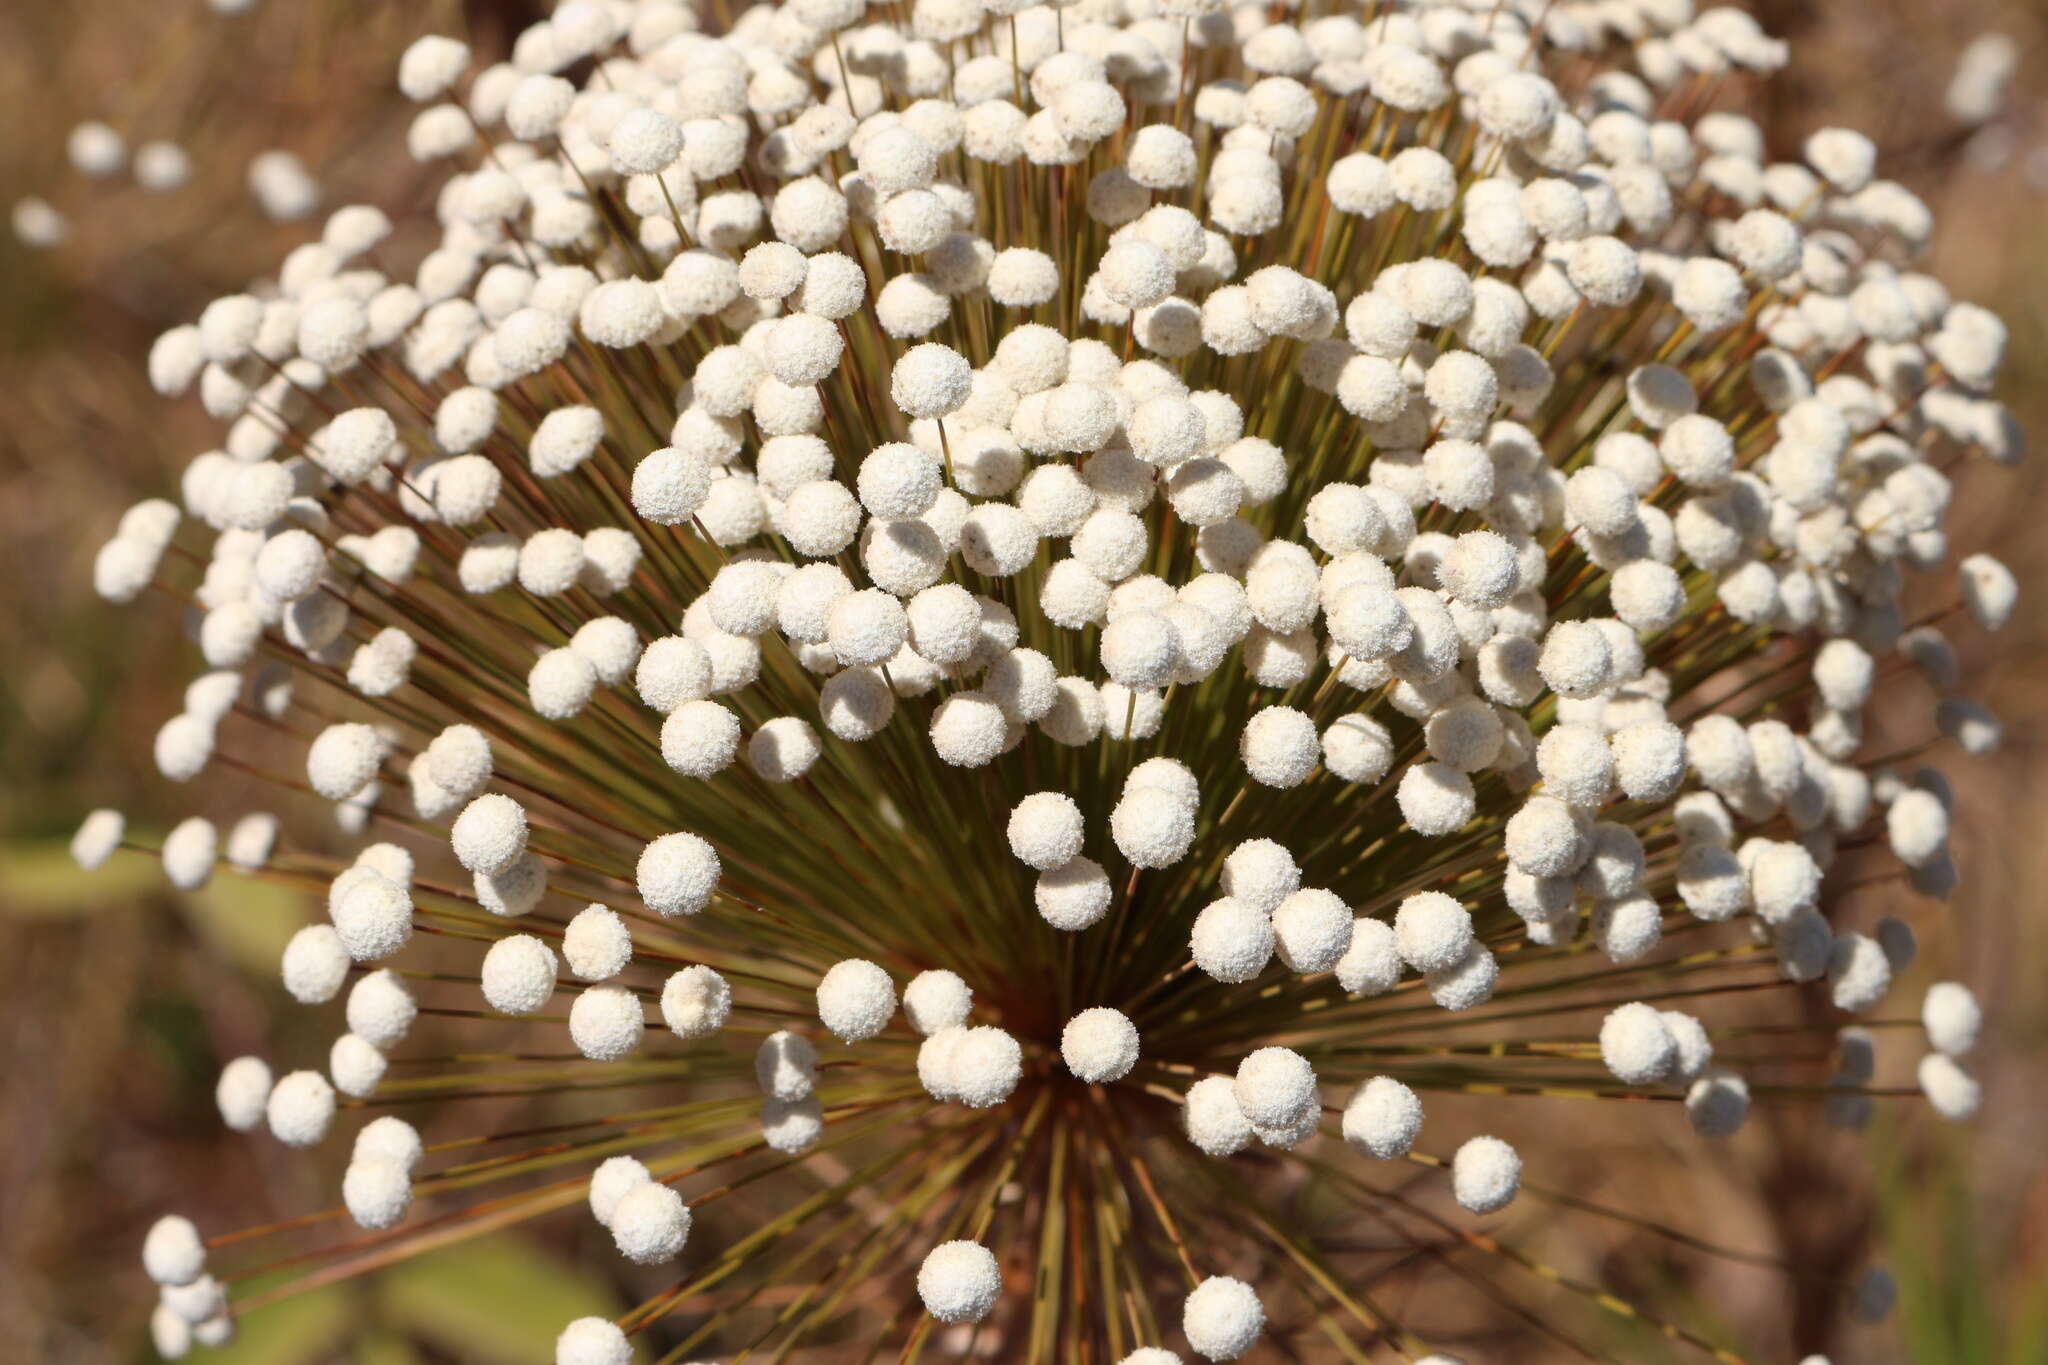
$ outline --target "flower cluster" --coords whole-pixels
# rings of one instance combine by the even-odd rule
[[[132,507],[94,566],[101,595],[185,603],[204,671],[155,740],[163,777],[274,785],[287,815],[178,823],[158,846],[172,882],[196,888],[218,864],[325,893],[280,966],[293,998],[346,1011],[328,1058],[236,1059],[219,1078],[223,1120],[305,1147],[354,1133],[337,1210],[211,1241],[178,1214],[148,1234],[158,1347],[173,1357],[299,1281],[238,1299],[208,1254],[348,1218],[364,1232],[276,1257],[310,1281],[584,1202],[627,1261],[680,1268],[624,1318],[567,1324],[558,1365],[621,1365],[644,1336],[788,1352],[851,1312],[867,1342],[908,1356],[943,1327],[1013,1360],[1236,1360],[1262,1338],[1449,1361],[1370,1294],[1366,1256],[1283,1212],[1269,1192],[1310,1176],[1399,1245],[1450,1239],[1494,1276],[1643,1316],[1498,1235],[1500,1212],[1528,1201],[1739,1254],[1576,1194],[1509,1115],[1511,1097],[1595,1103],[1711,1141],[1763,1104],[1816,1105],[1853,1128],[1879,1097],[1919,1093],[1951,1119],[1973,1111],[1977,1001],[1957,982],[1927,992],[1918,1091],[1874,1084],[1878,1010],[1915,937],[1846,890],[1896,873],[1932,903],[1954,895],[1949,786],[1922,754],[1993,749],[1999,723],[1964,690],[1949,630],[2004,626],[2018,585],[1994,558],[1952,556],[1944,519],[1959,464],[2022,454],[1993,385],[2006,330],[1914,266],[1934,223],[1858,133],[1821,127],[1782,160],[1718,95],[1750,88],[1788,58],[1745,14],[1678,1],[1399,3],[1345,13],[1191,0],[931,0],[870,11],[861,0],[699,7],[670,0],[569,0],[480,70],[461,41],[423,38],[398,63],[413,158],[449,165],[429,220],[345,206],[265,277],[157,341],[147,371],[164,395],[193,394],[225,431],[168,500]],[[464,1105],[516,1094],[581,1106],[544,1128],[468,1134]],[[1869,756],[1864,715],[1883,688],[1916,739]],[[77,836],[88,865],[124,842],[123,818],[97,812]],[[745,1186],[774,1212],[751,1232],[714,1216]],[[310,815],[323,803],[362,850],[340,858]],[[1870,1317],[1890,1298],[1876,1270],[1844,1295]],[[429,1016],[459,1055],[406,1046]],[[629,1090],[632,1108],[593,1110],[581,1091]],[[427,1132],[388,1110],[433,1099]],[[1740,1358],[1679,1323],[1671,1338]]]

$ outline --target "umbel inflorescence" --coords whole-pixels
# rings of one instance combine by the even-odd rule
[[[1224,8],[1207,0],[704,6],[576,1],[479,70],[462,42],[423,38],[399,62],[414,158],[448,166],[429,224],[346,206],[268,276],[160,338],[147,369],[165,395],[193,393],[225,431],[167,500],[131,508],[94,568],[103,595],[183,603],[204,671],[155,740],[166,779],[218,777],[293,814],[177,823],[159,851],[179,887],[231,869],[325,892],[326,917],[284,952],[284,986],[344,1027],[329,1056],[240,1057],[218,1082],[225,1124],[296,1145],[353,1145],[335,1208],[240,1233],[169,1215],[146,1238],[162,1351],[225,1339],[237,1314],[286,1293],[528,1218],[595,1219],[659,1289],[621,1318],[564,1324],[560,1365],[801,1349],[829,1330],[846,1360],[969,1349],[1011,1362],[1230,1360],[1254,1351],[1445,1361],[1373,1291],[1413,1245],[1497,1293],[1640,1313],[1526,1247],[1530,1205],[1744,1259],[1705,1217],[1681,1231],[1574,1192],[1554,1157],[1589,1110],[1668,1141],[1727,1138],[1755,1105],[1811,1107],[1856,1128],[1877,1096],[1878,1028],[1911,1022],[1920,1091],[1947,1118],[1973,1110],[1977,1002],[1954,982],[1928,991],[1920,1020],[1873,1016],[1915,936],[1845,889],[1900,875],[1934,905],[1954,894],[1949,785],[1920,755],[1995,746],[1999,725],[1961,686],[1949,630],[2003,625],[2016,584],[1986,555],[1952,559],[1943,521],[1959,463],[2021,454],[1992,385],[2005,329],[1912,267],[1933,222],[1857,133],[1824,127],[1776,161],[1739,103],[1787,54],[1740,12],[1664,0]],[[1892,753],[1867,754],[1862,716],[1879,686],[1897,697]],[[509,1095],[555,1101],[546,1123],[486,1129]],[[125,841],[111,810],[77,836],[88,865]],[[1740,1361],[1742,1343],[1656,1321],[1680,1345]],[[1550,1105],[1554,1148],[1492,1132]],[[1347,1209],[1334,1225],[1284,1197],[1306,1179]],[[1841,1292],[1866,1317],[1890,1299],[1878,1270]]]

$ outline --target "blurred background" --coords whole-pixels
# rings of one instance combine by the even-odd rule
[[[144,1322],[152,1299],[135,1259],[140,1231],[173,1200],[221,1227],[261,1222],[329,1203],[336,1173],[274,1144],[226,1140],[211,1095],[220,1062],[235,1055],[325,1052],[322,1021],[280,1004],[276,954],[312,908],[286,891],[224,877],[194,896],[170,892],[148,860],[125,856],[87,880],[63,852],[80,816],[102,803],[134,811],[140,828],[192,806],[152,769],[149,740],[190,673],[175,611],[109,608],[90,593],[90,559],[122,507],[145,495],[176,495],[176,471],[218,438],[195,404],[158,401],[141,370],[150,340],[315,236],[328,208],[367,201],[398,215],[433,189],[401,151],[410,110],[392,86],[397,54],[421,31],[460,33],[494,56],[547,6],[482,0],[78,0],[0,6],[0,203],[40,197],[67,220],[62,244],[32,250],[17,227],[0,240],[0,842],[0,928],[8,947],[0,1019],[0,1359],[88,1364],[149,1359]],[[1869,915],[1900,913],[1920,932],[1921,958],[1882,1012],[1909,1017],[1929,980],[1966,979],[1986,1002],[1990,1023],[1975,1062],[1988,1098],[1972,1129],[1945,1129],[1918,1103],[1890,1105],[1860,1140],[1824,1128],[1816,1113],[1758,1122],[1727,1147],[1678,1146],[1609,1177],[1608,1198],[1796,1261],[1816,1276],[1805,1288],[1610,1235],[1574,1248],[1569,1222],[1544,1234],[1551,1259],[1778,1361],[1825,1348],[1837,1364],[2039,1365],[2048,1355],[2048,993],[2040,985],[2048,954],[2048,784],[2039,758],[2048,733],[2048,592],[2036,590],[2002,636],[1958,635],[2007,736],[1996,757],[1939,756],[1957,785],[1963,890],[1947,908],[1917,901],[1896,881],[1864,887]],[[1925,197],[1939,221],[1930,267],[1959,297],[1992,306],[2013,331],[2003,395],[2040,443],[2048,431],[2048,113],[2036,62],[2048,55],[2048,10],[1999,0],[1761,0],[1746,7],[1793,46],[1793,63],[1753,107],[1777,159],[1830,123],[1863,129],[1884,149],[1879,169]],[[379,1280],[310,1293],[253,1318],[223,1360],[269,1364],[533,1361],[563,1320],[629,1303],[615,1255],[579,1255],[588,1221],[429,1256]],[[1974,463],[1949,524],[1963,550],[1990,549],[2031,585],[2048,584],[2048,491],[2037,460],[2012,470]],[[190,155],[189,182],[153,193],[125,173],[93,181],[67,164],[66,133],[81,120],[104,119],[134,145],[167,138]],[[2007,108],[1973,128],[1944,113],[1943,96],[1964,46],[1986,31],[2009,35],[2021,54]],[[300,223],[271,222],[246,184],[251,159],[279,146],[299,154],[320,189],[322,209]],[[1874,1255],[1898,1275],[1902,1309],[1884,1328],[1846,1328],[1828,1281]],[[1540,1298],[1587,1341],[1631,1363],[1700,1357]],[[1879,1083],[1908,1083],[1916,1049],[1899,1038]],[[223,809],[243,810],[269,795],[222,790]]]

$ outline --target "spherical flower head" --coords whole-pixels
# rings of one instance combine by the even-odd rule
[[[456,819],[451,829],[451,842],[457,860],[465,869],[480,875],[493,875],[506,871],[526,851],[527,821],[525,811],[511,797],[489,792],[470,801]]]
[[[282,956],[281,977],[288,992],[302,1004],[320,1004],[332,999],[345,982],[351,959],[339,933],[330,925],[310,925],[298,931],[288,943]]]
[[[1383,994],[1397,984],[1404,967],[1393,928],[1381,920],[1359,917],[1353,920],[1350,943],[1333,968],[1340,987],[1350,994],[1368,996]]]
[[[1633,1003],[1618,1007],[1607,1015],[1602,1024],[1599,1035],[1602,1060],[1617,1078],[1630,1085],[1648,1085],[1662,1079],[1671,1072],[1678,1060],[1676,1040],[1661,1013],[1649,1005]]]
[[[968,1016],[972,1000],[972,991],[958,974],[945,969],[931,969],[920,973],[905,987],[902,1002],[905,1018],[921,1035],[932,1036],[943,1030],[962,1026]]]
[[[1243,1149],[1253,1140],[1253,1128],[1237,1103],[1233,1081],[1228,1077],[1211,1076],[1196,1082],[1185,1096],[1183,1119],[1188,1138],[1197,1148],[1211,1156],[1227,1156]]]
[[[1030,308],[1048,302],[1056,295],[1059,285],[1058,267],[1051,257],[1042,252],[1026,247],[1012,247],[997,253],[989,265],[985,286],[991,300],[1005,307]]]
[[[683,126],[653,108],[639,108],[627,114],[613,125],[607,141],[607,148],[614,168],[621,174],[658,174],[674,163],[684,146]]]
[[[714,848],[698,835],[678,831],[655,839],[643,851],[636,868],[636,885],[643,902],[662,916],[695,914],[702,909],[717,886],[721,870],[720,858]]]
[[[1172,1352],[1160,1348],[1144,1347],[1133,1352],[1123,1358],[1117,1365],[1181,1365],[1181,1358]]]
[[[1407,1155],[1420,1132],[1424,1116],[1420,1100],[1409,1087],[1389,1077],[1380,1076],[1366,1082],[1347,1105],[1342,1118],[1343,1139],[1358,1152],[1384,1161]]]
[[[1044,435],[1052,450],[1074,453],[1099,451],[1110,439],[1122,418],[1120,407],[1110,390],[1097,384],[1071,381],[1047,391],[1042,412]]]
[[[1774,927],[1787,923],[1799,912],[1813,908],[1817,902],[1822,880],[1822,872],[1810,853],[1801,845],[1774,841],[1749,841],[1742,852],[1748,867],[1750,895],[1759,917]]]
[[[1509,866],[1531,877],[1558,878],[1577,872],[1592,848],[1570,806],[1549,796],[1534,796],[1508,820],[1505,836]]]
[[[352,1160],[345,1173],[343,1184],[343,1201],[352,1219],[361,1227],[374,1230],[394,1226],[402,1219],[412,1197],[410,1170],[388,1157]]]
[[[297,330],[298,349],[302,356],[331,371],[345,370],[357,360],[368,342],[369,320],[361,305],[350,298],[331,298],[312,304],[300,314]]]
[[[169,1309],[195,1328],[195,1340],[197,1326],[221,1314],[225,1305],[225,1291],[220,1282],[210,1274],[202,1273],[198,1278],[185,1285],[159,1287],[159,1304]]]
[[[498,940],[486,953],[481,968],[481,991],[488,1006],[501,1013],[516,1016],[536,1013],[548,1003],[555,989],[557,964],[555,952],[539,939],[530,935],[516,935]]]
[[[445,728],[428,745],[419,760],[438,787],[460,798],[471,797],[488,781],[492,771],[493,756],[490,741],[483,731],[472,725],[458,724]]]
[[[1458,1203],[1470,1211],[1483,1214],[1497,1212],[1513,1200],[1518,1191],[1521,1175],[1521,1158],[1514,1148],[1498,1138],[1482,1136],[1473,1138],[1461,1145],[1454,1157],[1452,1165],[1453,1194]]]
[[[979,1322],[991,1313],[1001,1289],[1001,1271],[993,1253],[974,1241],[956,1240],[937,1246],[922,1259],[917,1278],[918,1292],[926,1310],[936,1320],[947,1323]]]
[[[490,353],[509,379],[516,379],[540,372],[562,357],[572,340],[568,321],[554,313],[535,307],[527,307],[514,312],[499,324],[490,337]]]
[[[1929,988],[1922,1002],[1921,1018],[1930,1043],[1938,1052],[1954,1057],[1966,1055],[1975,1047],[1982,1024],[1982,1009],[1967,986],[1957,982],[1939,982]]]
[[[529,698],[535,712],[546,719],[559,721],[571,718],[578,714],[593,696],[598,682],[597,674],[590,661],[567,647],[548,651],[540,657],[529,671],[527,683]]]
[[[1238,844],[1225,859],[1222,872],[1223,893],[1268,915],[1300,887],[1300,871],[1291,853],[1282,845],[1270,839],[1260,838]]]
[[[94,591],[104,599],[115,604],[127,604],[140,595],[151,584],[162,557],[162,547],[133,538],[118,535],[101,546],[92,567]]]
[[[1425,740],[1431,756],[1439,762],[1459,772],[1471,773],[1492,766],[1504,743],[1504,729],[1498,714],[1490,704],[1478,698],[1464,697],[1453,701],[1430,716],[1425,725]]]
[[[159,1285],[176,1287],[192,1283],[205,1272],[206,1250],[195,1225],[185,1216],[173,1214],[161,1217],[151,1226],[144,1240],[142,1254],[145,1269],[151,1279]]]
[[[1247,902],[1228,897],[1212,902],[1196,917],[1191,931],[1190,952],[1196,966],[1220,982],[1250,981],[1262,971],[1272,956],[1276,941],[1275,925],[1268,913]]]
[[[927,1079],[939,1083],[933,1094],[955,1100],[972,1109],[991,1108],[1008,1099],[1022,1075],[1022,1048],[1012,1036],[997,1027],[943,1029],[929,1037],[918,1055],[921,1078],[926,1075],[927,1052],[938,1072]]]
[[[1361,716],[1339,716],[1323,734],[1323,766],[1347,782],[1378,782],[1393,763],[1393,741],[1379,721]]]
[[[815,992],[820,1021],[841,1040],[852,1044],[879,1034],[886,1027],[897,1005],[895,986],[885,970],[873,962],[851,958],[836,964],[823,975]]]
[[[1888,957],[1879,941],[1871,936],[1852,930],[1839,933],[1834,937],[1826,972],[1830,998],[1837,1008],[1850,1012],[1865,1012],[1881,1002],[1891,985],[1892,968]]]
[[[607,1158],[593,1172],[589,1183],[588,1202],[594,1218],[602,1225],[609,1227],[620,1202],[629,1194],[649,1182],[651,1178],[646,1166],[635,1158],[627,1155],[620,1155]]]
[[[222,1070],[215,1087],[216,1102],[224,1123],[231,1129],[241,1132],[253,1131],[263,1120],[272,1083],[272,1074],[267,1064],[253,1055],[232,1059]]]
[[[1113,898],[1113,889],[1106,872],[1099,864],[1084,856],[1077,856],[1064,865],[1044,872],[1034,886],[1034,902],[1042,918],[1055,928],[1068,932],[1078,932],[1098,922],[1107,911]]]
[[[1846,194],[1854,194],[1869,185],[1875,174],[1877,152],[1874,144],[1864,135],[1848,129],[1830,128],[1817,131],[1808,138],[1804,148],[1809,164],[1832,184],[1834,188]]]
[[[764,723],[749,740],[747,750],[748,764],[757,775],[770,782],[791,782],[803,777],[822,754],[822,746],[814,729],[800,718],[786,716],[772,719]]]
[[[663,758],[670,768],[684,776],[702,779],[713,777],[731,765],[737,755],[740,737],[740,722],[730,709],[708,700],[695,700],[680,704],[662,725],[661,744]]]
[[[1136,867],[1145,868],[1169,867],[1185,856],[1194,839],[1195,800],[1177,790],[1134,783],[1127,787],[1111,814],[1111,834],[1121,854]]]
[[[1324,889],[1300,889],[1285,899],[1271,917],[1275,946],[1283,964],[1291,971],[1308,974],[1334,969],[1350,946],[1354,918],[1340,897]]]
[[[628,1259],[641,1264],[657,1264],[674,1259],[685,1247],[693,1218],[680,1193],[666,1185],[651,1181],[639,1185],[621,1197],[614,1207],[609,1224],[616,1247]]]
[[[1071,861],[1081,850],[1084,831],[1080,810],[1071,797],[1059,792],[1041,792],[1026,797],[1013,809],[1008,826],[1010,848],[1025,864],[1043,872],[1063,866]]]
[[[1613,787],[1614,754],[1604,735],[1590,726],[1563,723],[1547,732],[1537,747],[1536,762],[1547,792],[1574,808],[1595,809],[1605,802]]]
[[[815,1145],[825,1127],[822,1103],[814,1094],[791,1102],[771,1097],[763,1101],[760,1113],[763,1142],[770,1150],[790,1154],[802,1152]]]
[[[272,1088],[266,1107],[266,1117],[272,1133],[289,1146],[307,1146],[317,1144],[325,1137],[335,1113],[336,1101],[334,1088],[327,1078],[316,1071],[302,1070],[287,1074]]]
[[[707,1036],[722,1027],[729,1016],[731,1007],[730,988],[722,976],[706,966],[692,965],[671,975],[665,984],[660,1000],[663,1021],[678,1037],[689,1039]]]
[[[1090,1084],[1104,1084],[1123,1078],[1135,1065],[1141,1052],[1138,1031],[1123,1013],[1111,1007],[1092,1007],[1073,1016],[1064,1027],[1061,1040],[1061,1056],[1068,1069],[1078,1078]]]
[[[1479,95],[1477,114],[1482,125],[1488,131],[1504,139],[1519,140],[1537,137],[1548,129],[1560,111],[1559,95],[1549,81],[1534,73],[1510,72],[1489,81]]]
[[[1316,1109],[1319,1102],[1315,1075],[1309,1063],[1298,1053],[1282,1047],[1266,1047],[1253,1051],[1238,1065],[1234,1095],[1246,1118],[1257,1128],[1287,1129],[1302,1116]]]
[[[1441,763],[1430,762],[1411,765],[1403,775],[1396,792],[1397,803],[1404,819],[1415,832],[1426,837],[1436,837],[1454,832],[1469,822],[1474,814],[1476,799],[1471,780],[1467,775]]]
[[[626,348],[636,346],[654,336],[666,322],[657,288],[652,283],[636,278],[604,281],[586,295],[579,310],[578,321],[584,334],[599,345],[614,348]]]
[[[794,1100],[810,1094],[814,1088],[817,1057],[815,1046],[804,1036],[781,1029],[767,1036],[757,1050],[755,1058],[756,1079],[765,1094],[785,1100]]]
[[[344,723],[328,726],[310,746],[307,759],[308,781],[315,791],[330,800],[344,800],[356,793],[374,778],[383,756],[383,742],[373,727],[359,723]]]
[[[563,935],[562,955],[574,975],[585,981],[604,981],[618,975],[632,958],[631,936],[623,920],[613,910],[594,904],[586,907],[572,918]]]
[[[436,99],[452,87],[469,65],[470,51],[466,43],[440,35],[423,35],[407,47],[400,60],[398,78],[400,89],[408,99],[421,104]]]
[[[1490,609],[1504,605],[1521,587],[1519,560],[1514,545],[1498,533],[1481,530],[1460,535],[1438,566],[1437,575],[1444,588],[1457,600],[1475,608]]]
[[[1961,560],[1959,579],[1964,605],[1977,626],[1988,631],[1999,631],[2013,615],[2019,592],[2016,578],[2002,562],[1987,554],[1975,554]]]
[[[880,589],[870,588],[850,593],[833,604],[828,621],[828,642],[842,665],[881,664],[892,658],[905,642],[908,630],[907,616],[901,603]]]
[[[362,867],[347,874],[345,884],[338,878],[329,906],[336,940],[349,957],[358,962],[380,961],[395,954],[411,939],[413,903],[407,889],[373,869]]]
[[[1301,785],[1314,771],[1321,757],[1321,745],[1312,720],[1304,713],[1289,707],[1273,706],[1257,711],[1247,723],[1241,738],[1240,754],[1246,770],[1254,780],[1268,786],[1284,788]]]
[[[127,833],[127,819],[119,811],[100,808],[81,821],[77,832],[72,837],[72,861],[89,873],[105,862],[121,844],[121,837]]]
[[[623,1330],[607,1318],[591,1316],[572,1320],[556,1338],[554,1359],[556,1365],[629,1365],[634,1358],[633,1346]]]
[[[1463,957],[1474,940],[1470,912],[1454,899],[1440,892],[1419,892],[1403,900],[1395,915],[1394,930],[1401,957],[1418,971],[1435,971],[1453,966]]]
[[[820,384],[837,369],[845,347],[839,329],[830,319],[811,313],[793,313],[774,322],[771,342],[763,359],[770,374],[782,384],[801,387]]]
[[[1265,1325],[1265,1310],[1255,1290],[1246,1282],[1227,1276],[1213,1276],[1203,1279],[1188,1296],[1183,1306],[1182,1329],[1194,1351],[1212,1361],[1236,1360],[1250,1350]]]
[[[1009,722],[996,702],[985,694],[973,691],[953,693],[933,713],[930,729],[932,749],[946,763],[960,767],[975,768],[987,765],[1001,752],[1009,738]]]
[[[346,1017],[349,1029],[376,1047],[388,1050],[403,1039],[418,1013],[417,1004],[403,979],[390,970],[379,970],[362,975],[350,991],[346,1006]]]
[[[982,620],[980,604],[965,588],[953,583],[941,583],[921,590],[911,598],[906,608],[909,647],[921,658],[936,665],[956,665],[966,663],[980,644]]]
[[[640,998],[630,990],[615,986],[593,986],[578,994],[570,1010],[569,1027],[572,1042],[583,1056],[599,1061],[614,1061],[628,1056],[639,1048],[646,1024]]]
[[[1982,1085],[1948,1054],[1934,1051],[1922,1058],[1917,1067],[1917,1081],[1930,1104],[1942,1118],[1954,1122],[1966,1120],[1974,1115],[1981,1102]]]
[[[96,178],[104,178],[118,172],[127,158],[127,144],[118,133],[106,124],[98,121],[87,121],[74,126],[66,137],[66,154],[73,166],[83,174]]]
[[[712,474],[710,463],[701,454],[664,447],[651,452],[635,466],[631,488],[633,509],[645,520],[661,525],[675,525],[688,521],[697,514],[711,494]]]

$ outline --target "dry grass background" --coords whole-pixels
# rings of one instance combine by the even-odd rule
[[[176,897],[137,859],[90,883],[66,873],[60,844],[84,810],[107,802],[161,816],[181,808],[148,765],[149,738],[191,669],[173,612],[107,609],[88,592],[90,556],[122,505],[173,488],[174,470],[214,438],[194,404],[166,408],[149,390],[139,363],[152,336],[258,272],[315,229],[265,223],[241,183],[249,156],[272,145],[296,149],[326,186],[329,206],[365,199],[393,210],[420,201],[425,180],[395,155],[408,112],[389,85],[394,58],[414,33],[467,25],[488,51],[529,18],[523,3],[272,0],[225,20],[194,0],[79,0],[0,8],[0,200],[40,192],[71,216],[74,240],[50,255],[0,245],[0,919],[6,946],[0,1010],[0,1359],[94,1364],[147,1358],[142,1326],[150,1297],[134,1260],[140,1229],[171,1201],[228,1226],[327,1203],[334,1173],[268,1144],[224,1140],[211,1104],[219,1060],[249,1050],[310,1054],[325,1041],[307,1012],[278,1008],[274,952],[306,911],[287,897],[219,889]],[[1547,1231],[1543,1247],[1560,1265],[1671,1310],[1707,1313],[1766,1362],[1829,1349],[1838,1365],[2016,1365],[2048,1359],[2048,926],[2041,889],[2048,880],[2048,591],[2037,590],[2008,632],[1967,650],[2008,730],[2005,752],[1989,760],[1943,755],[1958,787],[1964,892],[1949,908],[1917,903],[1895,882],[1859,892],[1858,917],[1901,912],[1920,930],[1923,957],[1886,1012],[1909,1015],[1927,981],[1951,975],[1976,983],[1992,1018],[1979,1063],[1989,1098],[1972,1132],[1941,1131],[1918,1105],[1895,1109],[1858,1143],[1799,1113],[1758,1124],[1731,1148],[1661,1147],[1628,1124],[1547,1146],[1545,1159],[1577,1161],[1605,1198],[1745,1246],[1780,1249],[1817,1271],[1852,1269],[1874,1248],[1901,1273],[1903,1310],[1885,1329],[1843,1329],[1834,1291],[1669,1252],[1646,1239]],[[1958,295],[1999,309],[2014,331],[2005,395],[2045,445],[2048,441],[2048,115],[2033,67],[2048,53],[2048,17],[2037,4],[1960,0],[1764,0],[1754,8],[1796,51],[1761,112],[1777,156],[1824,122],[1864,128],[1886,149],[1884,169],[1928,197],[1940,220],[1932,266]],[[441,1259],[389,1284],[320,1295],[251,1325],[239,1357],[272,1365],[321,1360],[510,1362],[541,1357],[540,1325],[615,1294],[613,1256],[562,1256],[558,1240]],[[2048,584],[2048,490],[2039,466],[1973,469],[1951,521],[1958,540],[2000,553],[2028,584]],[[195,182],[168,196],[78,178],[62,164],[64,130],[85,117],[107,117],[135,141],[170,136],[194,154]],[[1990,141],[1967,146],[1940,114],[1940,95],[1961,45],[1991,27],[2022,41],[2018,101]],[[1686,1357],[1538,1295],[1535,1307],[1630,1365]],[[1468,1327],[1472,1298],[1443,1292],[1410,1305],[1418,1326]],[[1898,729],[1872,752],[1924,733],[1923,701],[1908,697]],[[1549,1360],[1551,1344],[1500,1341],[1486,1359]],[[1915,1047],[1895,1037],[1887,1069],[1908,1076]]]

